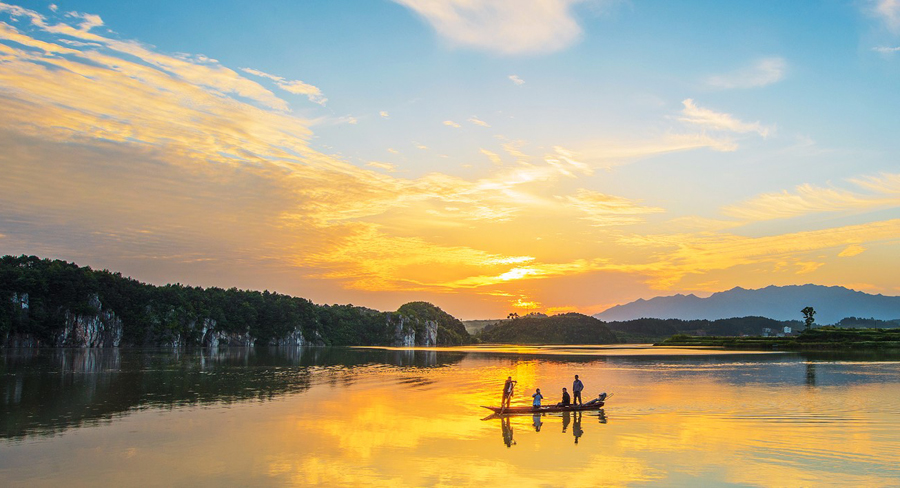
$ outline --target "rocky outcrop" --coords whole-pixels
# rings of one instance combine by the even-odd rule
[[[409,347],[420,346],[431,347],[437,345],[438,323],[433,320],[421,320],[398,314],[389,316],[388,321],[388,326],[392,329],[391,346],[396,347]]]
[[[295,329],[284,337],[274,338],[269,341],[269,345],[281,347],[301,347],[309,345],[308,341],[304,337],[301,330]]]
[[[429,347],[437,346],[438,322],[431,320],[426,320],[423,325],[421,334],[417,334],[417,345]]]
[[[390,345],[394,347],[411,347],[415,346],[416,333],[412,324],[412,320],[407,317],[401,315],[392,317],[389,320],[389,326],[393,321],[393,335]]]
[[[77,314],[67,311],[65,315],[65,326],[57,335],[55,343],[56,347],[118,347],[121,343],[123,332],[123,326],[121,321],[112,311],[104,310],[98,296],[93,294],[89,301],[89,306],[97,311],[93,314]]]
[[[23,311],[27,311],[29,308],[29,293],[13,293],[11,300],[15,307]]]
[[[209,329],[204,332],[201,341],[201,346],[213,349],[221,347],[251,347],[255,345],[256,339],[250,335],[249,331],[242,333],[219,331],[213,329]],[[210,321],[214,324],[216,322],[209,319],[205,319]]]

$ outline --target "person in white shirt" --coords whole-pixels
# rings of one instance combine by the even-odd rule
[[[582,405],[582,397],[581,393],[584,388],[584,386],[578,375],[575,375],[575,379],[573,383],[573,395],[572,404],[575,405],[575,404]]]

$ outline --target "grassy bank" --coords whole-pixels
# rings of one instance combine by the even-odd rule
[[[800,335],[789,337],[735,337],[675,335],[655,345],[662,346],[711,346],[729,349],[743,349],[766,350],[779,349],[802,350],[882,349],[900,348],[900,329],[852,329],[826,326],[803,331]]]

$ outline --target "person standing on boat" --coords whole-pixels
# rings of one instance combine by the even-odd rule
[[[541,407],[541,401],[543,398],[539,388],[536,388],[536,393],[532,395],[533,397],[533,407],[537,408]]]
[[[567,407],[571,405],[571,401],[570,396],[566,388],[564,386],[562,389],[562,401],[556,404],[558,405],[555,406],[562,407]]]
[[[503,394],[501,402],[501,412],[509,407],[513,393],[516,382],[509,376],[504,385],[503,390]]]
[[[573,383],[573,394],[574,396],[572,402],[573,405],[577,404],[580,405],[582,404],[582,398],[581,393],[584,388],[584,386],[578,375],[575,375],[575,379]]]

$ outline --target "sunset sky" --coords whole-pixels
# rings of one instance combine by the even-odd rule
[[[790,1],[419,0],[193,1],[97,1],[0,3],[0,254],[33,254],[121,272],[142,281],[268,290],[306,297],[317,303],[350,303],[388,311],[412,300],[428,300],[461,319],[492,318],[531,311],[592,313],[642,297],[794,284],[840,285],[872,293],[900,293],[900,0]]]

